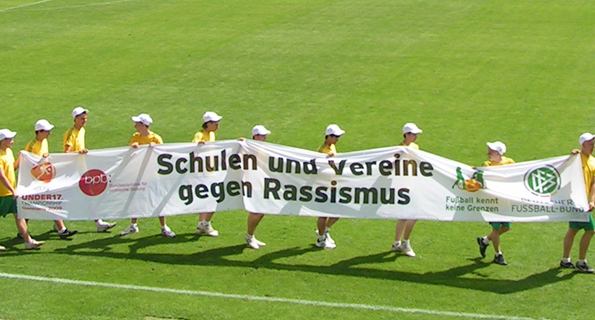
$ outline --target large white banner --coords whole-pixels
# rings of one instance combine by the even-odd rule
[[[203,145],[187,144],[168,144],[134,149],[129,147],[91,151],[87,154],[52,154],[47,160],[23,151],[17,189],[19,196],[19,215],[31,219],[54,220],[75,220],[140,218],[242,209],[264,214],[382,219],[413,219],[451,221],[511,221],[515,222],[558,221],[588,221],[588,206],[579,156],[567,156],[497,167],[472,167],[422,151],[401,147],[392,147],[341,154],[329,158],[321,153],[256,141],[222,141]]]

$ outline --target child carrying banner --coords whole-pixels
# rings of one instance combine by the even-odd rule
[[[477,243],[478,243],[481,256],[485,259],[485,253],[490,241],[493,243],[495,254],[493,262],[500,265],[507,265],[502,253],[500,245],[500,236],[504,233],[510,230],[511,224],[510,222],[492,222],[488,223],[492,226],[492,230],[489,235],[482,237],[477,237]],[[488,149],[487,155],[489,160],[483,163],[482,167],[495,166],[501,166],[515,163],[513,160],[504,156],[507,150],[505,144],[499,141],[487,143]]]
[[[153,146],[157,144],[163,144],[162,138],[157,134],[151,131],[149,127],[153,122],[152,118],[147,114],[141,114],[131,118],[135,124],[135,128],[137,132],[133,134],[132,138],[130,139],[129,144],[132,148],[137,148],[141,145],[146,145]],[[166,225],[166,216],[160,216],[159,218],[161,226],[161,235],[169,238],[173,238],[177,235]],[[137,222],[139,218],[132,218],[129,226],[118,235],[123,236],[133,233],[139,233],[139,228]]]
[[[328,249],[332,249],[336,248],[335,242],[330,235],[330,229],[340,218],[328,217],[319,217],[317,220],[317,229],[316,233],[318,237],[316,244],[317,247]],[[327,154],[328,157],[333,157],[337,152],[335,145],[339,139],[345,132],[337,124],[332,124],[327,127],[325,133],[325,140],[318,150],[318,152]]]

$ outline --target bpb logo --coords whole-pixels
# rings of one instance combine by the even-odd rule
[[[30,170],[31,175],[36,179],[45,183],[49,183],[55,176],[56,172],[55,168],[51,163],[47,162],[34,167]]]
[[[561,180],[559,172],[552,166],[546,166],[534,169],[528,171],[525,175],[524,180],[525,186],[528,190],[537,195],[544,196],[549,196],[554,194],[560,189],[561,185]]]
[[[82,192],[89,196],[95,196],[99,195],[104,192],[107,187],[109,179],[107,175],[102,171],[97,169],[93,169],[86,172],[82,176],[79,181],[79,186]]]

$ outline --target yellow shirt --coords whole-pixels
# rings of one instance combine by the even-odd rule
[[[415,144],[417,143],[411,142],[407,147],[413,148],[414,149],[419,150],[419,145]],[[404,146],[403,142],[402,144],[401,142],[401,146]]]
[[[147,136],[142,136],[139,132],[135,132],[129,142],[129,146],[136,142],[140,145],[146,145],[151,143],[158,144],[163,144],[163,141],[161,137],[157,134],[152,132]]]
[[[70,127],[72,128],[68,129],[64,135],[63,144],[64,150],[66,150],[66,146],[71,146],[70,152],[78,152],[85,149],[85,128],[76,129],[75,127]]]
[[[49,149],[47,139],[44,139],[40,141],[34,138],[25,146],[24,150],[31,153],[41,156],[45,154],[49,154]]]
[[[486,167],[491,166],[499,166],[511,164],[514,164],[515,162],[513,159],[502,156],[501,159],[501,161],[497,163],[490,160],[485,162],[484,162],[482,166]]]
[[[0,166],[11,185],[14,189],[16,186],[16,182],[14,166],[15,159],[12,150],[9,148],[7,148],[6,151],[0,150]],[[0,182],[0,197],[12,196],[13,194],[4,184]]]
[[[195,134],[193,138],[192,143],[205,142],[214,142],[216,138],[215,137],[215,132],[213,131],[207,133],[203,129]]]
[[[593,156],[589,155],[588,157],[584,155],[581,152],[581,160],[582,166],[585,185],[586,188],[587,198],[589,198],[589,196],[594,177],[595,177],[595,159]]]
[[[337,154],[337,152],[336,148],[334,144],[331,144],[330,146],[323,143],[319,148],[317,151],[318,152],[327,154],[327,155],[332,153],[333,154]]]

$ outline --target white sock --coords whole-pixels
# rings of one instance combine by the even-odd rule
[[[571,259],[569,258],[562,258],[562,261],[568,263],[566,262],[571,262]]]
[[[64,233],[67,229],[68,228],[64,227],[57,232],[61,233]]]

